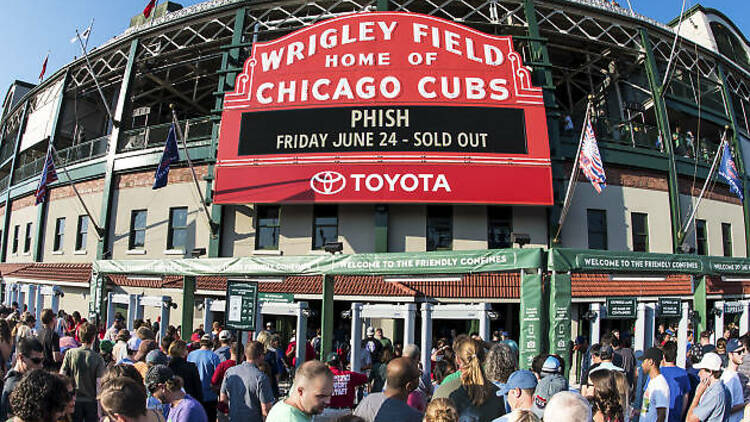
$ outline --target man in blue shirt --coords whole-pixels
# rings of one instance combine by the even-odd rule
[[[685,369],[676,366],[677,344],[672,341],[668,341],[662,346],[663,356],[663,361],[661,365],[661,374],[666,378],[670,393],[668,422],[679,422],[684,420],[684,415],[687,411],[688,405],[688,395],[691,390],[689,378]]]
[[[197,367],[202,386],[203,402],[201,402],[206,412],[209,421],[216,421],[216,408],[218,396],[213,390],[211,386],[211,379],[216,368],[220,364],[220,359],[212,350],[212,342],[210,334],[204,334],[201,338],[200,342],[201,348],[188,354],[187,361],[194,363]]]

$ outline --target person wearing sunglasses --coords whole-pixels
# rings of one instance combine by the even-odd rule
[[[745,404],[742,383],[737,372],[739,365],[741,365],[744,353],[744,346],[736,338],[732,338],[727,343],[726,349],[728,356],[728,364],[722,374],[721,379],[731,394],[731,409],[729,422],[738,422],[742,421]]]
[[[10,404],[9,398],[12,391],[14,390],[24,374],[32,370],[42,368],[43,360],[43,347],[40,341],[35,337],[28,337],[21,339],[17,347],[17,356],[16,363],[12,369],[6,374],[3,389],[0,398],[0,420],[6,420],[11,417]]]

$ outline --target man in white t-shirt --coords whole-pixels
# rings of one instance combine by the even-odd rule
[[[643,396],[639,422],[666,422],[668,418],[670,393],[668,384],[665,377],[660,372],[660,364],[663,358],[662,350],[652,347],[645,351],[642,358],[641,366],[643,373],[649,376],[649,382]]]
[[[742,356],[744,348],[742,344],[736,339],[731,339],[727,342],[726,349],[729,358],[727,367],[723,372],[721,379],[731,395],[731,410],[729,422],[741,422],[743,418],[744,402],[744,394],[742,384],[737,372],[738,367],[742,362]]]

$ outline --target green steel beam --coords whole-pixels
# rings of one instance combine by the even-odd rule
[[[389,9],[389,0],[377,0],[376,6],[376,10],[379,11],[388,11]]]
[[[49,193],[47,193],[47,198],[37,209],[36,230],[32,255],[35,262],[41,262],[43,253],[43,240],[46,215],[49,202]],[[57,128],[61,119],[61,113],[64,97],[65,87],[67,83],[70,70],[66,70],[63,78],[62,87],[58,96],[55,112],[52,123],[50,134],[49,144],[54,146],[56,140]]]
[[[532,78],[533,83],[542,87],[547,120],[547,129],[551,156],[561,156],[562,152],[559,130],[559,120],[561,116],[555,97],[555,92],[546,40],[541,37],[536,11],[533,0],[524,0],[524,12],[528,25],[528,41],[530,45],[531,57],[526,64],[535,63],[533,67]],[[564,191],[567,178],[564,169],[564,162],[558,161],[553,161],[551,166],[552,170],[553,192],[560,192]],[[553,237],[557,230],[558,220],[562,207],[561,201],[555,201],[554,206],[548,214],[548,246],[553,246]]]
[[[111,258],[111,251],[107,250],[110,242],[110,227],[112,223],[112,206],[114,186],[114,164],[123,131],[119,128],[123,125],[114,126],[110,134],[105,177],[104,178],[104,184],[99,225],[103,231],[98,237],[97,252],[97,260]],[[134,39],[131,43],[128,59],[120,88],[118,101],[114,113],[114,119],[121,122],[125,113],[126,105],[129,96],[138,45],[138,39]]]
[[[321,316],[321,359],[325,358],[332,350],[334,323],[334,275],[324,275],[323,278]]]
[[[14,152],[10,168],[8,188],[6,192],[3,222],[2,243],[2,251],[0,251],[0,262],[6,262],[7,254],[7,245],[8,233],[10,226],[11,213],[10,188],[13,182],[13,174],[15,171],[16,164],[20,146],[20,141],[25,130],[26,116],[28,109],[29,101],[27,100],[24,104],[22,113],[15,141]]]
[[[693,305],[693,309],[696,313],[698,321],[694,321],[694,327],[696,327],[693,331],[695,337],[707,329],[707,317],[708,319],[706,296],[706,281],[708,276],[695,276],[694,282]]]
[[[736,115],[736,111],[733,104],[723,68],[721,64],[718,64],[718,71],[722,84],[722,94],[726,107],[727,113],[730,123],[731,133],[731,137],[730,141],[734,148],[736,158],[735,162],[742,177],[743,181],[743,205],[744,227],[746,252],[746,256],[750,258],[750,198],[748,194],[748,181],[745,166],[742,144],[739,139]]]
[[[655,58],[653,54],[651,41],[645,29],[640,29],[641,40],[645,55],[645,69],[647,74],[649,86],[653,98],[657,124],[668,159],[668,185],[672,234],[673,252],[680,253],[680,245],[682,241],[681,225],[682,225],[680,205],[680,197],[677,173],[674,154],[674,147],[670,131],[666,104],[663,95],[663,88],[660,81],[660,77]]]
[[[195,303],[196,277],[192,276],[183,276],[183,290],[182,313],[182,322],[181,324],[182,330],[181,334],[183,338],[189,338],[193,330],[193,326]],[[208,312],[208,309],[204,309],[204,312]],[[203,328],[207,329],[209,328],[205,327]]]
[[[238,45],[242,43],[244,29],[247,13],[247,9],[243,7],[236,11],[231,44],[232,48],[223,54],[221,68],[218,73],[219,77],[217,92],[221,94],[216,96],[214,108],[219,114],[223,107],[223,93],[234,90],[237,75],[235,71],[227,71],[231,69],[241,68],[240,57],[241,50]],[[216,229],[210,234],[208,252],[208,257],[219,257],[221,253],[221,236],[223,228],[223,206],[213,203],[213,183],[215,176],[215,166],[220,130],[220,119],[214,123],[212,130],[211,154],[207,168],[207,173],[204,179],[206,183],[206,190],[205,195],[206,199],[211,205],[211,219],[216,225]]]

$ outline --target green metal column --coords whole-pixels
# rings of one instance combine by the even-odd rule
[[[33,251],[33,261],[37,262],[41,262],[43,253],[42,249],[44,233],[46,214],[49,201],[45,200],[40,206],[37,206],[37,211],[36,230]],[[62,87],[57,100],[56,109],[51,128],[49,144],[55,145],[57,129],[61,117],[61,113],[64,97],[65,87],[68,80],[69,70],[66,71],[63,77]],[[62,179],[65,177],[64,173],[57,175]],[[47,193],[47,200],[49,197],[49,193]]]
[[[11,187],[13,184],[13,177],[16,167],[17,157],[19,153],[20,141],[25,130],[26,118],[29,103],[27,99],[24,105],[20,121],[19,122],[18,132],[15,140],[14,153],[11,162],[10,172],[8,178],[8,185],[6,193],[3,222],[3,228],[2,251],[0,251],[0,262],[6,262],[7,254],[7,246],[8,232],[10,228],[11,208],[11,203],[10,199]]]
[[[376,10],[379,11],[388,11],[389,9],[389,0],[377,0],[376,6]]]
[[[520,311],[519,324],[520,328],[519,345],[519,368],[524,369],[530,369],[534,357],[541,353],[544,340],[544,333],[542,327],[543,322],[542,318],[546,315],[545,305],[542,296],[543,292],[542,285],[542,275],[539,269],[521,270],[520,291]]]
[[[561,356],[565,362],[566,378],[571,367],[570,355],[571,323],[571,277],[570,273],[561,273],[554,271],[551,274],[549,289],[548,316],[549,329],[548,333],[549,349],[549,353]]]
[[[332,349],[334,314],[334,275],[324,275],[323,278],[321,316],[321,359],[325,359]]]
[[[750,258],[750,198],[748,194],[748,181],[745,166],[743,150],[738,134],[738,129],[735,110],[731,98],[731,93],[729,89],[723,68],[719,63],[718,68],[718,72],[721,79],[722,92],[724,101],[726,106],[727,115],[730,121],[731,135],[730,142],[736,153],[735,162],[742,177],[743,185],[743,208],[746,256]]]
[[[182,321],[181,325],[182,329],[182,338],[189,338],[193,330],[193,326],[195,302],[196,276],[183,276],[183,290],[182,313]],[[204,309],[204,312],[208,312],[208,309]],[[206,326],[204,329],[208,329]]]
[[[707,296],[706,287],[707,276],[703,275],[704,276],[696,276],[694,280],[693,309],[696,313],[698,321],[694,321],[694,338],[697,338],[701,332],[705,331],[707,326],[707,317],[708,319],[706,296]]]
[[[106,171],[102,197],[101,212],[99,217],[100,223],[99,225],[103,231],[98,237],[97,252],[97,260],[111,258],[111,251],[108,250],[110,241],[109,236],[112,223],[112,205],[114,186],[114,163],[120,141],[122,124],[114,126],[110,134],[106,165]],[[121,122],[124,115],[127,101],[129,97],[134,68],[138,46],[138,39],[134,39],[131,43],[129,55],[119,92],[119,96],[114,114],[114,119]]]
[[[232,39],[228,49],[223,55],[216,95],[214,110],[214,123],[212,131],[212,139],[211,156],[207,165],[206,186],[205,196],[211,207],[211,217],[213,224],[212,232],[209,240],[208,257],[219,257],[221,253],[221,236],[223,225],[223,207],[213,203],[213,181],[215,177],[215,164],[219,139],[221,114],[223,110],[224,93],[234,91],[236,81],[237,71],[243,64],[240,56],[247,13],[247,8],[241,8],[236,11]]]
[[[670,130],[666,105],[664,101],[660,75],[652,49],[651,41],[645,29],[640,30],[642,44],[645,54],[645,68],[652,95],[657,124],[668,159],[668,185],[672,234],[673,252],[681,254],[680,245],[682,241],[681,226],[682,226],[678,180],[674,155],[674,147]]]
[[[535,8],[533,0],[524,0],[524,12],[528,25],[527,29],[531,53],[531,61],[524,64],[533,68],[532,79],[533,84],[542,88],[546,112],[548,136],[551,156],[560,157],[559,121],[561,114],[555,98],[555,87],[553,81],[548,51],[545,39],[541,37]],[[566,175],[561,161],[552,159],[553,192],[564,192],[565,186],[562,181],[566,180]],[[552,239],[557,229],[557,223],[561,210],[562,205],[561,201],[555,201],[553,208],[548,214],[548,244],[552,246]]]

